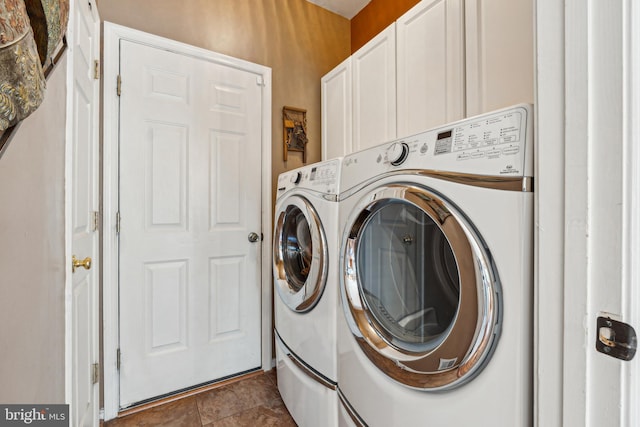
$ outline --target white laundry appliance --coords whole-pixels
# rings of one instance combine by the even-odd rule
[[[342,231],[340,253],[341,313],[338,317],[338,359],[339,425],[398,426],[451,426],[484,425],[495,427],[527,426],[532,424],[532,338],[533,274],[532,111],[530,105],[521,105],[474,117],[346,156],[342,166],[339,221]]]
[[[338,398],[336,388],[337,371],[336,350],[336,323],[338,300],[338,204],[337,199],[340,176],[341,159],[337,158],[287,172],[279,175],[275,213],[273,264],[275,290],[275,328],[278,388],[289,411],[298,425],[305,427],[329,427],[337,425]]]

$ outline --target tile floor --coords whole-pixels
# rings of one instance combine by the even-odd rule
[[[276,376],[276,370],[271,370],[265,374],[252,377],[212,390],[107,422],[104,427],[198,427],[202,426],[213,427],[248,426],[254,427],[287,426],[296,427],[295,423],[286,409],[277,389]]]

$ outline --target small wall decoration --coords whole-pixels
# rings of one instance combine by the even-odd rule
[[[283,110],[284,147],[284,161],[287,161],[289,151],[302,152],[303,159],[303,163],[306,163],[306,146],[308,142],[307,133],[306,110],[298,108],[285,106]]]

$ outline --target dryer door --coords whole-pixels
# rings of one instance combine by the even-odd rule
[[[275,286],[282,301],[291,309],[297,312],[304,312],[312,309],[320,299],[326,282],[328,257],[326,236],[318,214],[310,202],[304,197],[298,195],[288,197],[280,206],[276,213],[276,220],[274,234],[273,266]]]
[[[487,362],[497,340],[500,302],[498,277],[487,249],[469,222],[453,205],[434,191],[424,187],[398,184],[377,188],[361,199],[348,219],[343,238],[343,256],[341,260],[343,305],[348,324],[361,348],[376,366],[396,381],[415,388],[436,390],[456,387],[473,378]]]

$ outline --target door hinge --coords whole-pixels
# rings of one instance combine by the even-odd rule
[[[98,231],[99,229],[99,220],[100,216],[98,211],[93,211],[92,214],[92,231]]]
[[[119,348],[117,350],[116,360],[116,364],[117,370],[120,370],[121,364],[121,352]]]
[[[92,384],[97,384],[99,381],[100,372],[99,367],[99,363],[94,363],[92,366]]]
[[[122,80],[120,75],[118,75],[117,78],[117,96],[121,96],[121,92]]]
[[[265,86],[264,80],[263,76],[259,75],[257,76],[256,77],[256,84],[259,86]]]
[[[613,319],[607,315],[602,315],[597,318],[596,333],[596,350],[606,355],[626,361],[632,360],[635,356],[637,345],[637,336],[633,327],[625,323]]]
[[[95,80],[99,80],[100,76],[100,65],[99,60],[94,60],[94,78]]]
[[[117,234],[119,234],[121,229],[121,216],[119,210],[116,214],[116,219],[115,230]]]

